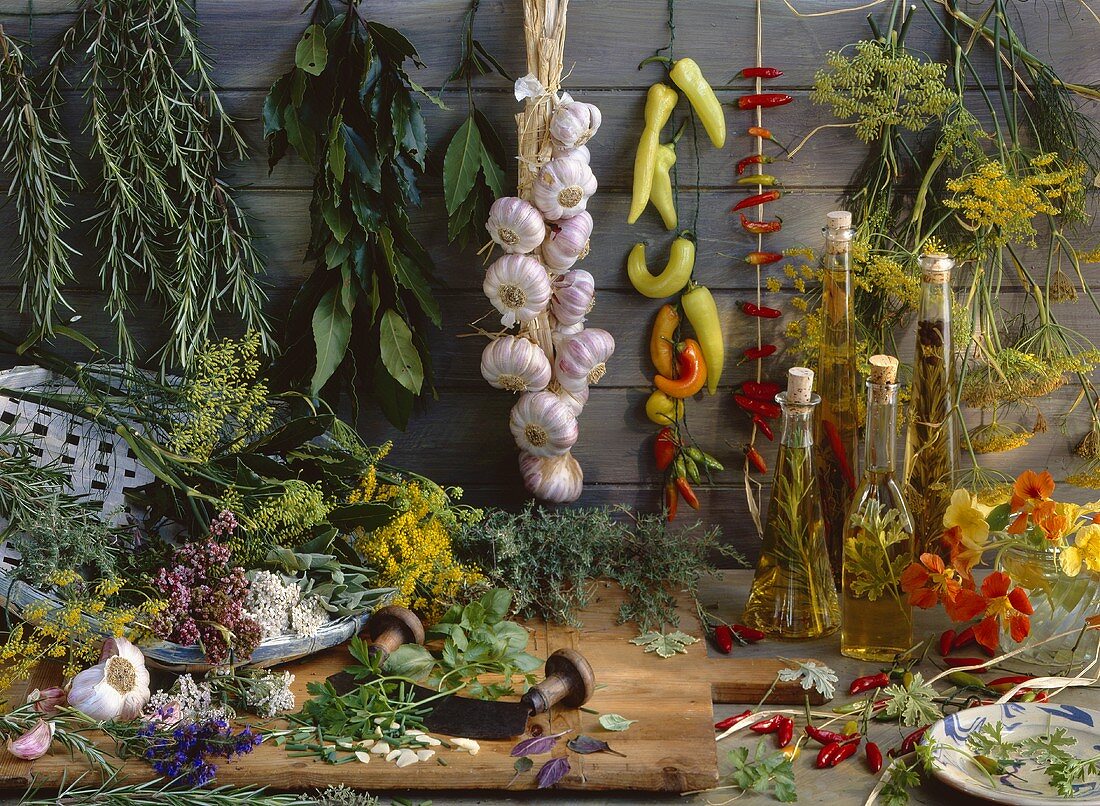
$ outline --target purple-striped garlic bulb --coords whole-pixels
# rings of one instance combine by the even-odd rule
[[[495,200],[490,209],[486,227],[493,241],[507,253],[514,254],[524,254],[534,251],[543,241],[546,234],[546,226],[540,211],[527,201],[517,197],[503,197]]]
[[[593,275],[582,269],[573,269],[554,279],[552,283],[553,291],[550,304],[550,310],[557,322],[567,326],[583,323],[594,304],[595,288]]]
[[[530,392],[544,390],[551,379],[552,371],[549,360],[541,348],[529,339],[505,334],[493,340],[483,350],[481,362],[481,372],[486,381],[495,388],[516,392]]]
[[[593,384],[597,384],[606,372],[606,363],[614,353],[615,343],[611,334],[597,327],[584,330],[561,342],[558,348],[554,371],[554,377],[563,388],[574,390]]]
[[[551,294],[550,280],[544,267],[538,260],[526,255],[510,254],[497,259],[488,269],[483,284],[483,291],[495,308],[502,314],[501,321],[505,327],[528,323],[546,310]]]
[[[517,444],[521,450],[539,457],[557,456],[567,452],[576,442],[579,435],[579,429],[575,413],[556,395],[547,391],[523,393],[510,413],[510,428]]]
[[[568,452],[559,456],[542,458],[522,451],[519,457],[520,470],[527,490],[541,500],[551,503],[566,503],[574,501],[579,498],[583,489],[583,472],[578,462]]]
[[[563,157],[550,160],[540,171],[533,184],[533,202],[548,221],[557,221],[575,216],[584,211],[588,200],[596,192],[598,184],[588,164],[574,157]]]
[[[544,263],[552,272],[559,273],[570,269],[578,259],[583,259],[589,252],[590,238],[593,228],[593,220],[586,210],[571,218],[561,220],[552,225],[549,237],[544,240],[542,254]]]

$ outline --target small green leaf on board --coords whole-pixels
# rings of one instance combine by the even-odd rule
[[[328,60],[328,52],[324,26],[314,24],[309,26],[305,31],[296,49],[295,56],[295,62],[297,67],[311,75],[318,76],[324,71]]]
[[[380,352],[383,364],[391,376],[402,386],[414,394],[419,394],[423,383],[424,373],[421,359],[413,343],[412,332],[403,318],[394,309],[387,309],[382,315],[380,323]]]
[[[599,722],[602,727],[607,730],[617,732],[622,732],[627,730],[633,724],[638,721],[627,719],[618,714],[612,713],[608,713],[599,716]]]
[[[316,351],[316,367],[311,383],[311,394],[316,398],[323,387],[339,366],[346,352],[350,340],[352,323],[349,311],[345,310],[338,285],[333,286],[323,295],[314,311],[312,322]]]
[[[444,160],[443,180],[446,206],[449,213],[453,213],[473,188],[477,174],[481,167],[483,149],[479,129],[472,117],[468,117],[455,134],[448,145]]]

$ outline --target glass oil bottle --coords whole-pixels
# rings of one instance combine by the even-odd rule
[[[826,544],[832,569],[839,585],[842,560],[842,543],[846,517],[857,485],[858,459],[858,399],[855,323],[851,282],[851,246],[855,233],[851,226],[852,214],[846,210],[827,213],[821,285],[822,334],[817,367],[817,390],[821,398],[815,418],[816,469],[821,492]]]
[[[904,494],[913,515],[916,557],[925,552],[942,554],[940,539],[943,531],[943,519],[953,490],[956,476],[958,447],[955,436],[955,382],[951,333],[951,311],[953,296],[950,276],[955,261],[945,254],[936,253],[921,256],[921,286],[904,470]]]
[[[815,471],[813,429],[814,411],[821,398],[812,392],[814,372],[808,368],[794,367],[788,371],[788,389],[775,397],[782,410],[782,433],[760,556],[743,618],[743,623],[778,639],[807,639],[820,637],[835,631],[839,625],[839,608],[835,584],[825,544],[819,487]]]
[[[895,476],[896,421],[898,385],[896,381],[898,362],[893,356],[877,355],[870,358],[871,371],[868,383],[864,472],[847,519],[844,535],[843,572],[841,591],[841,654],[866,661],[887,662],[912,646],[912,610],[900,585],[901,574],[913,559],[913,522]]]

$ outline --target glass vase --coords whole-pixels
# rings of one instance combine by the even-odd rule
[[[998,555],[997,568],[1008,574],[1014,585],[1025,589],[1034,610],[1030,618],[1031,627],[1029,635],[1019,644],[1002,630],[1000,648],[1004,653],[1025,646],[1026,650],[1010,659],[1009,663],[1022,663],[1053,671],[1077,669],[1095,660],[1099,640],[1095,632],[1083,633],[1082,628],[1087,617],[1100,614],[1100,573],[1083,568],[1077,576],[1069,577],[1060,570],[1057,550],[1039,550],[1010,545]],[[1064,633],[1063,637],[1047,640]]]

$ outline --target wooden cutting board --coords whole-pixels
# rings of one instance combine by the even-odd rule
[[[664,660],[628,642],[637,633],[632,626],[614,624],[623,595],[616,586],[602,586],[591,608],[583,614],[581,630],[535,622],[527,625],[533,635],[528,650],[542,658],[561,647],[577,648],[587,657],[596,673],[597,689],[588,706],[601,713],[615,713],[638,721],[625,732],[613,733],[601,728],[596,715],[574,710],[557,712],[531,720],[547,732],[571,731],[566,738],[583,733],[606,741],[625,758],[605,753],[582,756],[567,752],[563,743],[553,755],[569,755],[571,770],[557,787],[567,789],[681,792],[712,787],[718,778],[712,702],[756,704],[775,680],[777,670],[791,664],[777,659],[738,659],[736,647],[731,657],[708,658],[703,642],[689,646],[688,653]],[[368,764],[353,762],[335,766],[310,758],[288,758],[284,750],[266,742],[245,758],[219,766],[218,784],[262,784],[277,790],[304,791],[340,782],[364,790],[408,789],[503,790],[515,774],[510,750],[516,741],[483,742],[476,757],[438,747],[444,766],[434,759],[401,769],[376,757]],[[69,781],[87,768],[56,745],[52,753],[34,762],[22,762],[0,749],[0,788],[25,788],[33,775],[36,785],[54,788],[65,773]],[[345,648],[340,647],[284,667],[296,675],[294,687],[299,703],[305,699],[307,682],[323,680],[352,661]],[[802,704],[806,693],[796,684],[779,684],[768,702]],[[551,756],[537,756],[534,769],[511,785],[510,790],[535,789],[535,772]],[[124,772],[130,782],[155,777],[142,761],[129,761]],[[681,610],[681,629],[701,638],[700,624],[693,610]],[[57,684],[56,671],[30,682],[30,688]]]

